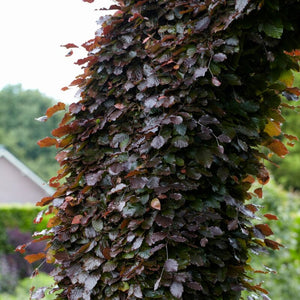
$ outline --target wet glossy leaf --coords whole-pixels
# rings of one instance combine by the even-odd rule
[[[90,271],[98,269],[104,262],[106,260],[97,257],[91,256],[89,257],[84,259],[83,267],[82,267],[84,271]]]
[[[178,270],[178,262],[174,259],[170,259],[166,260],[166,261],[164,265],[164,268],[166,272],[177,272]]]
[[[161,136],[156,136],[153,140],[152,139],[151,146],[156,149],[160,149],[165,143],[165,139]]]
[[[227,58],[226,54],[222,53],[217,53],[213,55],[213,60],[216,62],[222,62],[227,59]]]
[[[222,83],[221,82],[217,77],[213,76],[212,79],[212,84],[217,87],[221,86]]]
[[[183,293],[183,286],[181,282],[173,281],[170,287],[170,291],[172,295],[176,298],[181,298]]]
[[[197,78],[205,76],[206,73],[208,69],[207,67],[201,67],[197,69],[196,69],[193,76],[194,79],[198,79]]]
[[[195,31],[200,32],[208,28],[209,25],[211,20],[210,17],[207,16],[198,21],[195,25]]]
[[[143,294],[141,288],[142,287],[138,284],[134,284],[130,286],[128,294],[131,295],[135,296],[137,298],[141,299],[143,298]]]
[[[103,272],[111,272],[115,270],[117,266],[116,263],[115,263],[111,261],[107,261],[103,266],[102,268]]]
[[[134,242],[131,248],[132,251],[136,250],[140,248],[143,242],[144,238],[143,235],[142,237],[138,237]]]
[[[109,195],[120,192],[121,191],[125,188],[127,187],[127,185],[122,183],[121,183],[116,186],[117,187],[112,188],[108,194]]]
[[[236,0],[235,3],[235,11],[236,9],[239,13],[243,11],[247,5],[248,4],[248,0]]]

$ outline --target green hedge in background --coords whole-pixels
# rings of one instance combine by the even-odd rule
[[[285,246],[278,251],[270,250],[267,255],[256,256],[255,254],[251,255],[252,266],[257,269],[261,269],[262,264],[266,266],[265,271],[270,269],[274,270],[273,274],[266,276],[257,272],[255,275],[258,285],[263,279],[264,286],[270,293],[270,298],[275,300],[286,299],[293,299],[300,294],[300,193],[288,192],[276,183],[274,179],[271,182],[263,188],[263,199],[257,199],[255,204],[263,207],[260,212],[262,219],[271,226],[274,232],[273,236],[277,242]],[[268,221],[263,217],[263,213],[272,212],[278,217],[278,220]]]
[[[37,215],[41,210],[41,208],[34,206],[27,205],[25,206],[12,206],[9,205],[5,206],[0,206],[0,224],[1,228],[18,228],[24,232],[30,232],[39,231],[45,228],[47,223],[48,218],[44,218],[42,222],[38,224],[34,224],[33,220],[34,220]]]
[[[7,229],[11,229],[18,228],[22,232],[32,233],[36,231],[40,231],[46,228],[48,220],[49,220],[50,216],[44,216],[42,222],[36,225],[33,221],[37,215],[41,210],[41,208],[29,205],[24,206],[8,205],[4,206],[0,206],[0,254],[9,252],[12,250],[10,245],[7,242]]]

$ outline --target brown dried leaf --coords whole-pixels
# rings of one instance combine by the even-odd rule
[[[151,207],[157,210],[161,210],[161,204],[159,199],[157,198],[153,198],[155,199],[152,199],[151,203]]]
[[[33,263],[37,261],[46,257],[46,254],[44,253],[39,253],[37,254],[31,254],[24,257],[29,263]]]

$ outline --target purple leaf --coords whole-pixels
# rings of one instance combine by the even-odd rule
[[[132,294],[137,298],[138,298],[142,299],[143,297],[143,296],[141,288],[139,284],[133,284],[135,285],[131,285],[129,291],[129,295],[133,295]]]
[[[248,0],[236,0],[235,3],[235,11],[236,9],[239,13],[242,12],[247,5],[248,4]]]
[[[115,263],[111,261],[107,261],[103,266],[103,272],[110,272],[116,269],[117,266],[116,263]]]
[[[203,290],[202,286],[197,282],[190,282],[186,284],[188,285],[187,286],[192,289],[198,291],[199,291]]]
[[[123,86],[126,91],[128,91],[135,86],[132,82],[128,81],[123,85],[125,86]]]
[[[209,115],[204,115],[200,117],[199,122],[200,123],[203,125],[213,124],[217,125],[221,123],[216,119],[217,118],[212,117]]]
[[[174,199],[175,200],[181,200],[182,198],[182,194],[178,193],[172,193],[171,195],[170,193],[170,198]]]
[[[200,242],[201,247],[205,247],[208,242],[208,239],[206,238],[202,238]]]
[[[116,193],[122,190],[126,187],[127,187],[127,185],[122,183],[121,183],[116,186],[117,187],[112,188],[108,194],[109,195]]]
[[[86,182],[88,186],[94,186],[97,182],[101,180],[102,178],[103,171],[101,170],[96,173],[91,173],[86,175],[85,178]]]
[[[130,185],[132,189],[140,189],[144,188],[148,180],[146,177],[138,177],[136,178],[131,178],[130,181]]]
[[[146,83],[146,84],[148,88],[152,87],[157,86],[161,83],[160,82],[157,76],[153,75],[152,75],[148,77]]]
[[[228,136],[224,134],[222,134],[218,136],[218,140],[223,143],[230,143],[231,142],[231,138]]]
[[[113,138],[110,144],[110,146],[113,148],[117,148],[120,144],[120,148],[123,141],[123,143],[127,141],[129,142],[129,138],[128,134],[122,133],[118,133],[120,134],[116,134]]]
[[[84,283],[85,287],[85,290],[88,291],[92,291],[92,290],[96,285],[98,281],[100,278],[100,273],[99,275],[89,274],[89,275],[85,281]]]
[[[208,27],[210,23],[210,17],[206,16],[195,24],[195,31],[200,32],[208,28]]]
[[[174,259],[169,259],[165,261],[164,267],[166,272],[177,272],[178,270],[178,262]]]
[[[91,256],[90,257],[84,260],[84,262],[83,267],[82,265],[83,270],[88,271],[96,270],[105,260],[97,257]]]
[[[219,227],[215,226],[212,226],[208,228],[211,234],[215,236],[219,236],[224,234],[224,233]]]
[[[229,222],[227,227],[229,231],[230,231],[234,230],[238,228],[238,221],[239,220],[235,219]]]
[[[200,77],[204,77],[208,69],[207,67],[199,67],[201,68],[197,68],[194,73],[193,75],[193,79],[196,79]]]
[[[118,119],[119,116],[122,115],[122,111],[120,110],[115,110],[114,112],[109,115],[108,120],[109,121],[116,121],[114,120]]]
[[[154,176],[150,178],[149,179],[147,183],[147,187],[151,189],[159,187],[159,183],[160,179],[159,177]]]
[[[166,238],[167,237],[167,233],[165,232],[158,232],[151,234],[148,236],[146,241],[149,246],[150,244],[150,246],[156,243],[157,242],[162,240]]]
[[[175,281],[173,281],[170,287],[170,291],[172,295],[176,298],[181,298],[182,296],[183,291],[183,287],[182,283]]]
[[[218,79],[218,78],[214,76],[213,78],[212,76],[212,83],[214,86],[218,86],[217,87],[221,85],[221,83]]]
[[[166,228],[170,226],[173,222],[174,221],[170,218],[159,215],[158,214],[155,220],[158,225],[164,228]]]
[[[108,171],[111,176],[112,175],[117,175],[123,171],[124,171],[125,167],[125,165],[120,163],[116,163],[112,165],[108,168]]]
[[[31,297],[31,299],[35,299],[39,300],[45,297],[45,292],[47,289],[47,287],[42,287],[38,289],[37,289]]]
[[[172,144],[177,148],[184,148],[188,147],[189,143],[189,139],[188,136],[178,136],[172,139]]]
[[[152,96],[152,97],[147,98],[144,103],[145,107],[148,108],[152,108],[156,105],[157,101],[157,97],[156,96]]]
[[[213,60],[216,62],[222,62],[227,59],[227,58],[226,54],[222,53],[217,53],[213,55]]]
[[[179,235],[173,235],[169,237],[169,239],[179,243],[183,243],[187,241],[188,240],[184,237]]]
[[[142,236],[140,237],[138,237],[133,244],[131,249],[132,251],[136,250],[140,248],[144,239],[144,237]]]
[[[165,143],[165,139],[161,136],[156,136],[153,140],[152,139],[151,146],[156,149],[160,149]]]

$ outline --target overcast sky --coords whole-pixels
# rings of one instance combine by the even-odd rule
[[[115,2],[112,0],[96,0],[91,4],[79,0],[0,0],[0,35],[1,39],[0,56],[0,89],[9,84],[16,84],[21,83],[24,89],[36,89],[56,100],[69,102],[73,101],[76,90],[62,92],[61,88],[68,85],[76,76],[82,73],[80,67],[73,64],[77,59],[85,57],[86,53],[84,49],[80,50],[74,48],[74,54],[69,57],[64,57],[69,51],[65,48],[59,46],[70,42],[79,45],[94,37],[94,34],[98,27],[96,23],[100,16],[109,13],[95,10],[102,7],[108,7]]]

